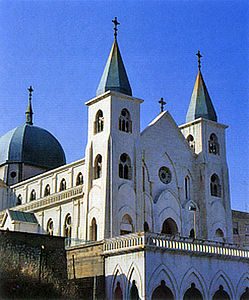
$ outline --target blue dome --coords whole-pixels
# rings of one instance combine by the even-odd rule
[[[0,165],[7,163],[23,163],[31,165],[48,169],[52,169],[60,166],[66,163],[65,155],[63,150],[60,144],[56,138],[47,131],[41,128],[27,124],[24,124],[10,131],[6,134],[0,138]]]

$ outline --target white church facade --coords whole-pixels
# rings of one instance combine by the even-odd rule
[[[105,294],[108,299],[249,299],[249,249],[242,249],[233,244],[233,231],[229,189],[228,168],[226,158],[225,131],[227,126],[217,122],[217,116],[210,98],[201,72],[199,51],[199,69],[188,111],[185,124],[178,126],[168,111],[163,111],[163,99],[161,112],[141,133],[140,128],[140,106],[144,100],[133,97],[131,89],[119,49],[115,30],[115,39],[98,88],[96,97],[86,102],[88,109],[88,139],[84,158],[66,165],[64,152],[58,141],[48,132],[32,124],[31,87],[29,105],[26,115],[26,123],[12,130],[0,139],[0,208],[1,228],[6,230],[8,225],[7,210],[34,213],[39,225],[35,230],[47,234],[66,237],[69,251],[97,243],[102,243],[103,252],[99,255],[104,258]]]

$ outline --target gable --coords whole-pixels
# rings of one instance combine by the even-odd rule
[[[160,151],[160,148],[163,152],[167,152],[171,156],[187,157],[191,158],[196,156],[183,135],[175,122],[167,110],[157,116],[144,130],[141,134],[141,143],[144,149],[155,148]]]

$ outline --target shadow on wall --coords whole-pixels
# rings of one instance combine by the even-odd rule
[[[143,295],[138,283],[136,280],[128,280],[126,276],[122,274],[113,276],[109,276],[106,281],[112,282],[111,287],[111,291],[107,291],[107,295],[108,299],[119,300],[129,299],[130,300],[137,300],[144,299],[144,295]],[[157,300],[176,300],[177,298],[173,295],[173,291],[167,286],[164,280],[161,280],[160,285],[156,287],[153,291],[151,297],[149,294],[146,299]],[[183,300],[204,300],[204,296],[201,292],[196,286],[193,281],[185,292],[183,296]],[[218,289],[217,289],[212,296],[212,300],[231,300],[231,298],[227,292],[221,284]],[[242,294],[239,299],[244,300],[249,299],[249,288],[247,287]]]

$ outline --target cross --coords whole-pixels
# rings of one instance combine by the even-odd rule
[[[196,56],[198,56],[198,68],[200,71],[201,67],[201,60],[200,60],[202,56],[200,53],[199,49],[197,54],[196,52]]]
[[[32,95],[33,90],[34,91],[31,85],[27,90],[29,91],[29,101],[31,101]]]
[[[167,103],[163,101],[163,98],[161,98],[160,101],[157,102],[161,104],[161,111],[162,113],[164,109],[164,105]]]
[[[117,21],[117,17],[116,16],[114,20],[111,21],[113,22],[115,26],[114,29],[114,34],[116,40],[117,34],[117,30],[118,32],[117,26],[121,24]]]

